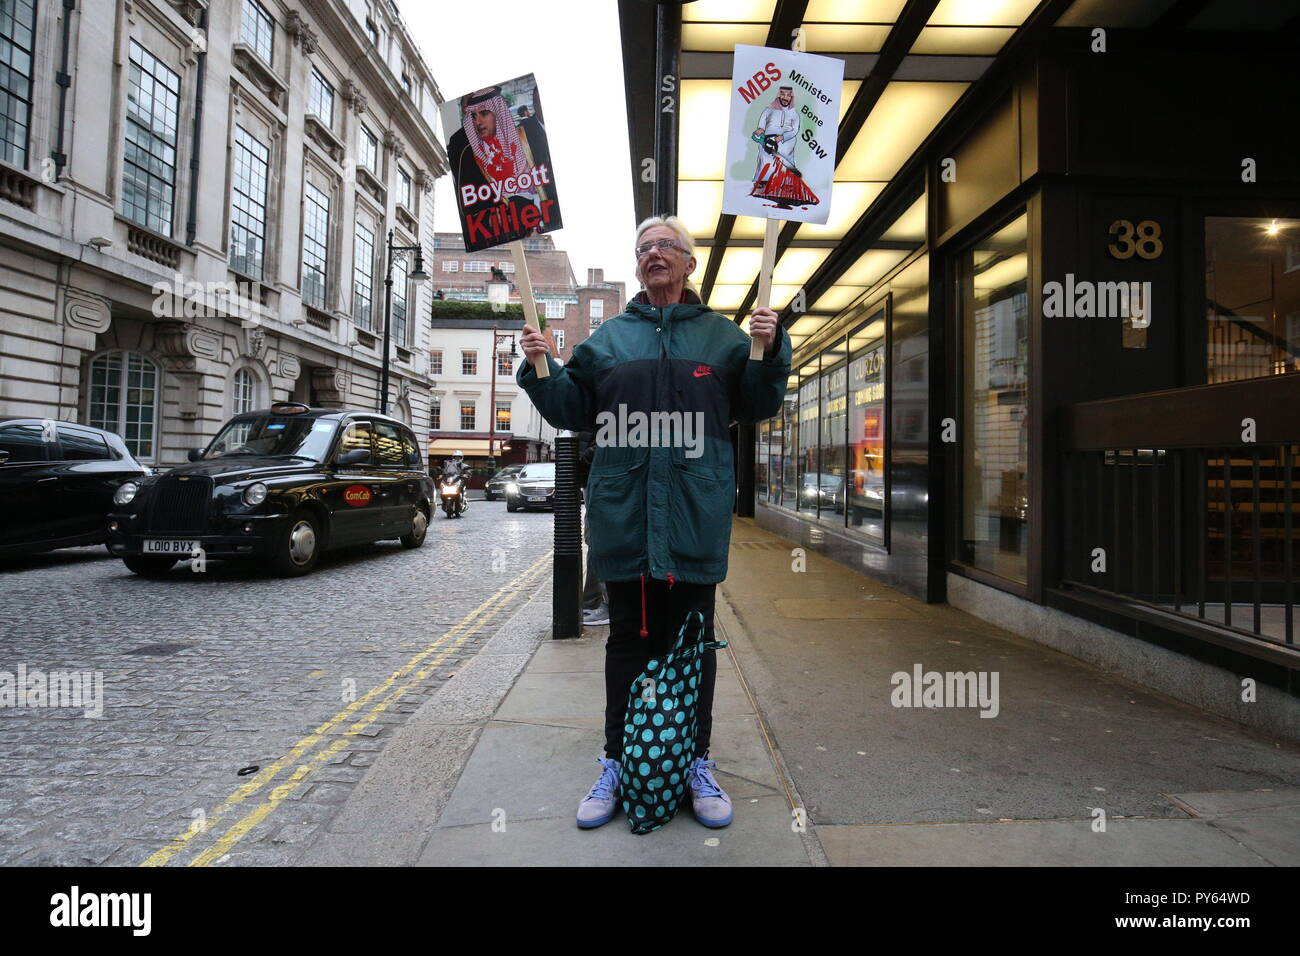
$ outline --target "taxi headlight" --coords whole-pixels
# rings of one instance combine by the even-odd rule
[[[251,485],[246,488],[243,493],[243,500],[246,505],[251,506],[255,506],[261,504],[266,498],[269,490],[265,484],[259,482]]]
[[[139,490],[139,486],[136,482],[128,481],[120,485],[114,495],[113,500],[116,505],[126,505],[132,502],[136,496]]]

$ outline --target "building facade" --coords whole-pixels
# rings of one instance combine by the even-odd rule
[[[518,362],[526,360],[517,345],[523,322],[518,316],[519,293],[514,262],[507,246],[467,253],[459,233],[436,233],[429,272],[435,300],[431,307],[434,345],[430,361],[437,384],[432,393],[429,455],[434,464],[460,449],[475,472],[471,485],[477,488],[496,466],[552,460],[555,433],[513,379]],[[561,363],[606,318],[619,314],[625,303],[625,288],[622,282],[606,282],[601,269],[588,269],[586,283],[577,283],[567,252],[556,248],[551,235],[523,239],[535,300],[552,333]],[[509,314],[493,313],[492,302],[513,306]]]
[[[523,240],[534,296],[553,334],[562,361],[606,318],[617,315],[626,303],[625,283],[604,281],[603,269],[588,269],[586,283],[578,284],[567,252],[556,248],[552,236],[545,235]],[[437,293],[451,301],[489,302],[489,285],[494,282],[507,282],[506,302],[519,303],[519,292],[514,280],[515,266],[507,246],[466,254],[461,236],[456,233],[437,233],[430,281]]]
[[[446,157],[433,132],[441,93],[391,4],[316,0],[290,6],[271,0],[233,0],[227,3],[86,0],[73,6],[33,0],[16,4],[0,29],[0,58],[13,66],[2,79],[0,137],[0,414],[78,421],[117,431],[141,460],[161,467],[179,463],[231,414],[287,398],[325,406],[378,408],[385,306],[386,238],[398,245],[427,246],[432,234],[432,180],[446,172]],[[394,261],[389,410],[422,432],[428,424],[430,395],[428,288],[410,280],[414,255]]]
[[[475,314],[449,318],[437,316],[433,319],[435,347],[431,354],[431,364],[437,383],[431,394],[431,418],[429,432],[429,456],[432,469],[459,450],[472,469],[471,487],[479,487],[497,466],[552,460],[556,430],[544,420],[514,378],[519,362],[526,361],[518,345],[522,319]]]
[[[1300,102],[1284,71],[1300,20],[1294,5],[1026,0],[996,4],[908,3],[879,23],[855,5],[781,0],[767,23],[740,16],[728,24],[688,3],[670,30],[633,0],[621,0],[636,217],[678,210],[701,245],[703,297],[739,322],[754,303],[763,220],[721,213],[722,155],[683,137],[675,168],[647,183],[639,165],[675,135],[655,123],[702,131],[724,125],[734,42],[784,47],[801,36],[808,52],[844,59],[845,77],[833,201],[826,225],[783,225],[771,295],[795,347],[784,410],[756,430],[736,429],[740,513],[769,529],[926,601],[942,601],[1231,719],[1293,736],[1300,710],[1300,626],[1294,609],[1300,542],[1300,143],[1291,117]],[[660,95],[655,55],[680,65],[680,111],[650,113],[642,107]],[[638,42],[653,28],[669,50]],[[1259,697],[1242,700],[1247,676]]]

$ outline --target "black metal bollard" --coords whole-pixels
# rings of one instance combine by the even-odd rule
[[[553,626],[553,639],[574,638],[581,636],[581,602],[583,567],[582,552],[582,534],[578,479],[578,438],[574,432],[560,431],[555,442],[556,463],[556,481],[554,505]]]

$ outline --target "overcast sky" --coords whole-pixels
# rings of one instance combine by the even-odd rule
[[[627,282],[629,296],[640,287],[633,278],[633,210],[617,6],[612,0],[567,0],[562,4],[523,0],[464,0],[454,3],[398,0],[399,7],[446,100],[532,71],[537,79],[565,227],[550,234],[558,247],[568,252],[578,282],[585,282],[587,268],[603,268],[607,280]],[[435,218],[437,231],[460,232],[450,174],[435,181]]]

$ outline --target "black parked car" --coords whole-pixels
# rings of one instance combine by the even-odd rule
[[[84,425],[35,419],[0,420],[0,500],[5,504],[0,525],[0,554],[29,553],[101,543],[105,540],[105,517],[113,508],[113,495],[126,480],[141,481],[150,471],[131,456],[119,435]]]
[[[191,463],[137,483],[124,484],[115,496],[116,510],[109,517],[109,547],[135,574],[163,576],[176,562],[198,552],[207,557],[254,559],[265,563],[282,576],[296,576],[309,572],[326,549],[398,537],[407,549],[423,545],[433,507],[433,486],[419,442],[409,428],[398,420],[369,412],[311,408],[298,403],[280,403],[267,410],[241,414],[231,419],[206,449],[193,449]]]
[[[507,511],[514,512],[521,509],[545,509],[554,510],[554,497],[556,478],[554,462],[526,464],[510,481],[506,487]]]
[[[499,497],[504,497],[506,486],[524,466],[520,465],[510,465],[499,469],[487,482],[485,488],[485,500],[492,501]]]

